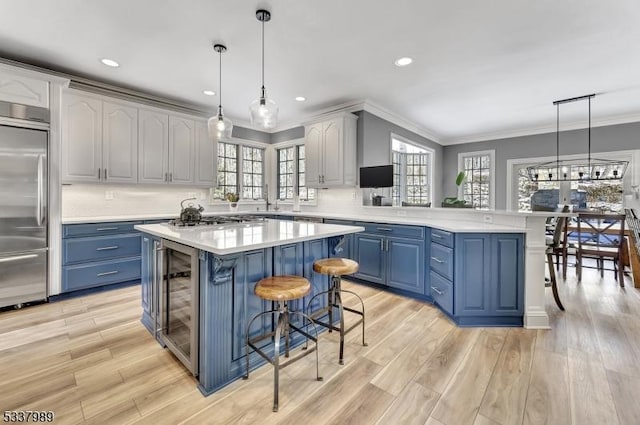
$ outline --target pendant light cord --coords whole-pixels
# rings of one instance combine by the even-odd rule
[[[222,63],[221,65],[222,59],[222,49],[220,49],[219,52],[219,113],[220,113],[222,102],[222,82],[221,84],[222,78]]]
[[[589,97],[588,100],[588,163],[589,171],[591,174],[591,97]]]
[[[556,145],[557,155],[556,168],[557,166],[556,174],[557,174],[556,178],[558,181],[560,173],[559,160],[559,133],[560,135],[559,126],[559,115],[560,105],[558,104],[556,105],[557,109],[557,118],[556,139]]]

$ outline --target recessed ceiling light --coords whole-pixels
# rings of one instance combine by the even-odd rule
[[[295,97],[295,100],[299,102],[303,102],[306,101],[306,97],[302,96],[299,96]]]
[[[395,65],[399,67],[403,67],[408,65],[412,63],[413,61],[413,59],[409,57],[401,57],[395,61]]]
[[[211,90],[204,90],[203,93],[204,94],[208,96],[215,96],[215,92]]]
[[[105,58],[104,58],[100,60],[102,64],[103,64],[110,67],[118,67],[121,65],[116,61],[111,59]]]

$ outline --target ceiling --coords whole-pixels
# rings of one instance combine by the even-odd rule
[[[190,103],[213,112],[218,99],[201,94],[206,89],[218,90],[218,58],[211,46],[213,42],[224,42],[229,50],[223,55],[223,104],[227,115],[241,125],[249,120],[248,104],[260,94],[260,25],[254,11],[261,6],[272,11],[272,21],[266,24],[266,85],[268,93],[280,106],[280,128],[286,128],[330,106],[365,100],[404,119],[444,144],[555,130],[554,100],[597,92],[592,108],[594,124],[640,121],[640,3],[636,0],[494,0],[488,1],[446,0],[333,0],[311,1],[289,0],[254,1],[84,0],[0,0],[0,55]],[[586,123],[586,103],[561,106],[562,128]],[[402,56],[414,57],[413,65],[397,68],[393,61]],[[108,68],[98,61],[105,57],[120,61],[121,68]],[[306,96],[306,103],[295,102],[295,96]]]

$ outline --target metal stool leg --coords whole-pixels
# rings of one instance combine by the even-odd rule
[[[274,350],[273,367],[274,365],[274,396],[273,411],[276,412],[278,411],[279,396],[279,371],[280,343],[281,331],[284,326],[284,319],[286,311],[286,305],[284,306],[285,312],[280,311],[278,315],[278,320],[275,333]],[[279,304],[279,310],[283,307]]]
[[[364,346],[368,346],[368,345],[365,341],[365,308],[364,303],[361,297],[356,293],[352,291],[348,290],[342,290],[342,292],[348,293],[353,295],[354,296],[360,301],[362,310],[359,312],[355,310],[344,308],[354,313],[359,314],[362,316],[362,345]]]

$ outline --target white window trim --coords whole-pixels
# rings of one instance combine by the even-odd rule
[[[495,150],[482,150],[484,151],[462,152],[458,153],[458,172],[464,170],[464,158],[469,157],[485,155],[489,155],[490,159],[490,184],[489,191],[490,189],[489,200],[489,208],[493,210],[495,209],[495,183],[496,179],[495,172]],[[461,194],[458,192],[458,196],[460,199]]]
[[[428,153],[430,158],[428,166],[429,172],[428,171],[429,193],[429,201],[433,207],[434,205],[433,201],[434,191],[434,172],[435,154],[435,150],[429,147],[420,144],[407,138],[392,132],[391,131],[389,141],[389,160],[388,164],[392,164],[393,160],[393,139],[395,139],[402,142],[424,150]],[[401,197],[400,202],[402,202],[402,192]],[[398,207],[402,207],[399,204]]]
[[[622,151],[613,151],[592,153],[592,157],[596,157],[604,159],[629,161],[629,166],[623,178],[623,184],[624,194],[630,194],[637,189],[640,184],[640,150],[624,150]],[[510,211],[517,211],[517,194],[513,192],[517,189],[517,183],[513,180],[516,175],[514,172],[515,168],[527,164],[535,164],[544,162],[555,161],[558,157],[554,155],[552,156],[524,158],[511,159],[507,160],[506,180],[506,209]],[[560,155],[560,160],[566,160],[584,158],[586,153],[581,154]]]
[[[263,183],[267,182],[268,171],[267,166],[268,162],[267,151],[270,146],[268,143],[238,138],[230,138],[230,139],[222,141],[223,143],[232,144],[239,146],[237,156],[237,161],[236,168],[241,172],[237,174],[238,188],[238,193],[242,194],[243,185],[242,172],[242,146],[264,149],[263,164]],[[264,199],[259,200],[239,198],[239,204],[250,205],[254,204],[257,205],[264,203]],[[221,199],[213,199],[210,203],[210,205],[224,205],[228,204],[228,201]],[[217,189],[217,169],[216,171],[216,184],[213,189]],[[218,157],[216,151],[216,162]]]
[[[278,157],[277,152],[278,150],[292,147],[296,147],[300,145],[305,145],[305,138],[299,138],[269,145],[273,151],[273,175],[271,181],[273,181],[273,190],[270,190],[269,194],[270,198],[282,205],[293,205],[294,201],[292,200],[280,200],[277,198],[278,190]],[[295,176],[294,183],[294,191],[296,191],[298,183],[297,180],[298,166],[297,149],[294,149],[295,160],[293,165],[294,167],[293,175]],[[319,189],[314,188],[316,192],[315,200],[299,200],[300,205],[317,206],[317,201],[319,194]]]

